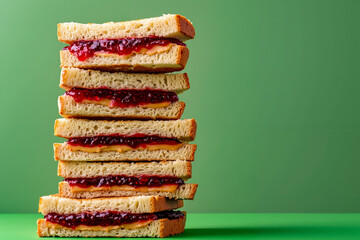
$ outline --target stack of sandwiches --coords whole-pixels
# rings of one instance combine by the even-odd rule
[[[177,95],[190,88],[187,73],[169,73],[184,69],[190,52],[183,41],[194,38],[195,32],[190,21],[179,15],[165,15],[159,17],[127,22],[113,22],[101,24],[58,23],[58,40],[70,44],[60,51],[61,69],[60,87],[67,91],[58,100],[59,112],[64,118],[55,121],[55,135],[67,139],[64,143],[54,143],[54,156],[58,163],[58,176],[65,178],[59,184],[59,193],[40,198],[39,211],[44,215],[44,219],[38,219],[38,235],[42,237],[165,237],[183,232],[185,227],[186,213],[175,209],[182,208],[184,199],[193,199],[198,185],[186,182],[192,177],[192,165],[197,145],[189,143],[195,139],[197,125],[194,119],[180,119],[186,104],[180,101]]]

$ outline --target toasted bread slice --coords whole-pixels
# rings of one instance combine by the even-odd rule
[[[86,88],[90,89],[103,88],[107,88],[115,90],[128,89],[149,89],[169,91],[179,94],[190,88],[189,79],[187,73],[167,74],[154,74],[136,73],[114,72],[109,72],[75,68],[63,68],[61,72],[60,87],[66,90],[70,90],[72,88]]]
[[[66,178],[86,178],[99,177],[113,175],[139,176],[143,175],[170,176],[177,177],[186,180],[191,178],[192,167],[190,162],[177,160],[177,161],[149,162],[79,162],[59,161],[58,166],[58,176]]]
[[[70,228],[62,227],[60,224],[56,229],[48,225],[45,219],[39,219],[37,223],[37,234],[41,237],[159,237],[163,238],[168,236],[182,233],[184,230],[186,218],[186,214],[184,211],[185,217],[171,220],[167,219],[161,219],[152,221],[146,226],[133,229],[120,228],[108,231],[104,230],[80,230],[74,230]]]
[[[84,199],[64,198],[57,194],[55,195],[44,196],[40,198],[39,207],[39,211],[44,215],[49,213],[68,214],[72,214],[86,212],[92,212],[99,211],[97,212],[112,211],[122,212],[141,213],[150,213],[181,208],[184,203],[180,200],[170,200],[163,197],[149,196],[120,197],[89,199]]]
[[[167,121],[119,121],[97,120],[75,119],[66,119],[64,118],[55,120],[55,135],[61,137],[68,138],[97,136],[116,135],[132,135],[136,134],[157,135],[162,136],[160,137],[176,138],[182,141],[191,141],[195,139],[197,125],[194,119],[177,120]]]
[[[185,102],[172,102],[169,106],[156,108],[139,106],[122,108],[120,107],[112,107],[94,102],[89,103],[85,102],[76,102],[73,97],[65,95],[59,96],[58,100],[59,114],[64,117],[85,118],[105,118],[128,119],[150,119],[154,120],[158,119],[163,120],[173,120],[180,119],[184,110],[185,106]]]
[[[196,151],[197,145],[184,143],[181,147],[176,150],[161,149],[157,150],[138,150],[122,152],[122,153],[116,151],[95,153],[79,151],[72,151],[67,147],[67,143],[54,143],[54,156],[55,160],[72,161],[165,161],[180,160],[193,161]]]
[[[170,43],[171,46],[165,51],[154,53],[150,55],[142,52],[132,54],[128,56],[122,56],[115,54],[103,54],[94,56],[83,61],[80,60],[68,50],[61,50],[60,53],[61,67],[64,68],[71,68],[70,67],[86,69],[93,69],[109,71],[141,72],[160,73],[179,71],[183,70],[185,68],[189,55],[189,51],[187,47]]]
[[[183,16],[176,14],[168,14],[159,17],[123,22],[111,22],[100,24],[83,24],[71,22],[58,24],[58,40],[67,43],[71,43],[75,41],[84,40],[109,39],[133,37],[140,37],[155,36],[172,38],[176,38],[182,41],[194,38],[195,34],[194,28],[191,22]]]
[[[72,192],[70,186],[68,182],[63,181],[59,183],[59,192],[62,197],[72,198],[85,199],[99,198],[110,197],[116,197],[139,196],[153,196],[164,197],[172,199],[185,199],[190,200],[194,199],[195,194],[198,186],[197,184],[191,184],[187,183],[179,186],[177,190],[173,192],[159,191],[130,191],[120,190],[110,191],[112,190],[106,191],[92,191]]]

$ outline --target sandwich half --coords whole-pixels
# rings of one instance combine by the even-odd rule
[[[57,143],[54,144],[55,159],[67,161],[153,161],[176,160],[184,160],[193,161],[196,149],[196,145],[187,143],[195,139],[196,131],[196,121],[192,119],[165,121],[120,121],[98,120],[70,119],[59,119],[55,121],[55,135],[60,137],[67,138],[67,142],[61,144]]]
[[[59,192],[62,197],[77,198],[93,198],[114,196],[119,197],[143,195],[148,196],[157,196],[166,197],[174,199],[193,199],[198,185],[185,183],[191,176],[191,162],[176,160],[178,161],[150,162],[80,162],[60,161],[58,165],[58,176],[65,178],[59,185]]]
[[[63,42],[71,44],[60,51],[61,67],[69,67],[86,68],[106,70],[145,72],[167,72],[178,71],[184,69],[190,52],[183,41],[194,38],[195,32],[193,25],[189,20],[180,15],[168,14],[160,17],[124,22],[112,22],[101,24],[62,23],[58,24],[58,39]]]
[[[40,198],[39,211],[44,215],[44,219],[39,219],[37,223],[38,227],[37,233],[41,237],[166,237],[172,235],[178,234],[184,231],[186,213],[172,210],[183,206],[182,200],[171,200],[161,197],[142,196],[113,198],[83,199],[79,199],[63,198],[57,195],[45,196]]]
[[[185,103],[178,101],[178,94],[190,88],[187,73],[177,74],[146,74],[138,73],[106,72],[73,68],[62,68],[60,86],[66,90],[65,94],[59,97],[58,102],[60,115],[64,117],[83,118],[105,118],[128,119],[159,119],[170,120],[179,119],[184,111]]]

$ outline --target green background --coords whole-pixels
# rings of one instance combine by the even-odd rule
[[[277,213],[256,214],[252,213],[191,213],[187,215],[185,232],[179,235],[171,237],[170,239],[183,240],[197,240],[201,239],[212,240],[236,239],[247,240],[346,240],[360,239],[360,214],[293,214],[285,213],[281,214]],[[0,240],[40,240],[35,232],[37,219],[42,218],[42,214],[12,214],[2,213],[0,216]],[[77,240],[80,238],[60,238],[63,240]],[[115,238],[101,238],[101,240],[111,240]],[[150,238],[137,238],[137,240],[147,240]]]
[[[190,19],[196,27],[196,38],[188,42],[190,57],[186,70],[189,74],[191,89],[180,97],[187,103],[183,118],[195,117],[198,122],[197,151],[192,181],[200,184],[195,200],[186,202],[186,210],[193,212],[360,212],[359,171],[360,167],[359,60],[359,43],[360,1],[303,0],[225,1],[92,1],[26,1],[1,1],[0,15],[1,79],[0,148],[1,152],[0,183],[0,212],[33,212],[37,210],[38,198],[57,191],[56,163],[53,159],[52,143],[64,141],[53,136],[53,123],[58,116],[56,98],[64,92],[58,87],[60,70],[59,65],[59,50],[65,45],[57,41],[56,24],[64,21],[93,22],[122,21],[162,15],[164,13],[179,13]]]

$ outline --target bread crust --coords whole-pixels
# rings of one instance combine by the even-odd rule
[[[197,149],[197,144],[192,144],[193,146],[191,150],[191,153],[189,159],[186,161],[194,161],[195,157],[195,153]]]
[[[184,76],[186,80],[186,83],[187,89],[190,89],[190,85],[189,78],[187,73],[184,73]]]
[[[184,216],[183,218],[171,220],[167,219],[162,219],[166,221],[164,221],[160,228],[160,233],[159,237],[162,238],[168,237],[169,236],[178,234],[183,232],[185,228],[186,216],[186,212],[184,211],[183,210]]]
[[[148,192],[126,191],[110,191],[78,192],[74,192],[76,193],[71,192],[68,182],[63,181],[59,183],[59,194],[63,197],[69,198],[88,199],[110,197],[115,197],[138,196],[153,196],[164,197],[177,200],[180,199],[193,200],[195,196],[197,190],[198,184],[189,184],[187,183],[182,185],[174,192]]]
[[[192,39],[195,37],[195,30],[192,24],[189,20],[182,16],[177,14],[176,17],[176,19],[178,31],[182,33]]]
[[[170,220],[166,219],[155,220],[148,225],[134,230],[127,230],[123,231],[125,235],[120,235],[118,230],[112,230],[108,232],[107,231],[108,237],[158,237],[162,238],[181,233],[184,231],[186,219],[186,212],[183,212],[185,216],[182,218]],[[46,219],[38,219],[37,224],[37,233],[39,237],[55,237],[53,236],[66,237],[64,236],[51,234],[49,230],[50,230],[46,225]],[[70,229],[62,228],[68,230],[68,234],[67,237],[79,237],[79,235],[71,235],[71,233],[81,233],[84,235],[81,237],[95,237],[97,236],[87,236],[84,233],[92,232],[96,234],[97,231],[78,231]],[[147,236],[145,234],[149,228],[157,229],[155,236],[151,235]],[[133,232],[143,230],[142,235],[134,236]],[[99,235],[98,237],[106,237],[103,235]],[[98,231],[98,233],[105,232],[103,231]]]
[[[194,184],[194,185],[193,189],[192,187],[189,195],[189,199],[192,200],[194,199],[198,186],[198,184]]]
[[[185,102],[175,102],[170,104],[170,106],[166,107],[151,109],[143,108],[139,106],[123,108],[117,107],[112,108],[108,106],[101,105],[94,103],[77,103],[71,96],[61,95],[58,99],[59,114],[64,117],[69,118],[89,118],[87,119],[96,118],[96,119],[103,118],[110,118],[128,120],[136,120],[140,119],[149,120],[173,120],[180,119],[184,111],[185,107]],[[133,112],[133,114],[129,114],[128,112]],[[173,115],[175,111],[176,115]]]
[[[177,63],[181,66],[181,69],[179,70],[173,70],[176,71],[180,71],[184,69],[188,60],[189,56],[189,49],[186,47],[180,46],[182,47],[178,49],[177,59]]]
[[[165,73],[184,70],[189,56],[189,51],[187,47],[173,44],[169,51],[148,55],[140,53],[136,53],[126,58],[120,58],[116,56],[98,56],[96,55],[84,61],[79,61],[69,50],[61,50],[60,53],[61,68],[72,68],[91,69],[107,71],[119,71],[143,73]],[[171,61],[161,61],[157,59],[165,59],[171,57]],[[152,59],[160,62],[153,62],[149,63],[150,59]]]
[[[190,135],[191,137],[189,138],[193,140],[191,140],[192,142],[195,138],[197,130],[197,123],[194,118],[193,120],[192,118],[191,131]]]

